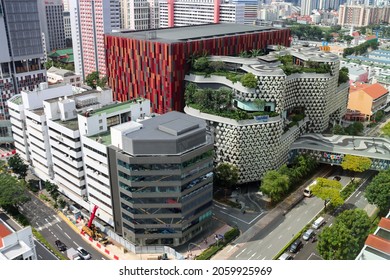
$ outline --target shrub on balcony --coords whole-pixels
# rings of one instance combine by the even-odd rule
[[[254,74],[250,73],[246,73],[241,77],[240,81],[242,84],[244,86],[248,88],[256,88],[257,84],[257,78]]]

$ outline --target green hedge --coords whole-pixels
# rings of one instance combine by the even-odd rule
[[[38,240],[47,248],[53,253],[61,260],[68,260],[68,258],[67,258],[63,255],[55,248],[49,243],[47,241],[35,228],[32,228],[33,235],[34,235],[37,240]]]
[[[196,260],[207,260],[209,259],[224,247],[238,236],[239,236],[240,232],[238,228],[232,228],[232,229],[225,233],[224,236],[224,240],[222,241],[218,241],[218,247],[216,242],[204,251],[198,256],[197,255]]]
[[[359,186],[360,185],[359,180],[356,179],[355,181],[351,181],[346,187],[342,189],[340,193],[343,200],[346,200]]]

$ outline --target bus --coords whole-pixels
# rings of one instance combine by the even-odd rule
[[[305,188],[303,192],[304,196],[309,197],[311,197],[312,196],[311,187],[316,184],[317,184],[317,182],[315,179],[309,186]]]

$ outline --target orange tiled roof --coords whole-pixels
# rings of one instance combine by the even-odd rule
[[[381,218],[381,219],[378,226],[385,229],[390,230],[390,219],[388,218]]]
[[[12,233],[0,220],[0,248],[4,246],[3,245],[2,239]]]
[[[388,93],[388,90],[381,85],[377,83],[370,85],[362,89],[364,91],[374,99],[376,99]]]
[[[382,252],[384,252],[388,254],[390,254],[390,241],[378,236],[376,236],[372,234],[370,234],[367,239],[365,243],[366,245],[376,249]]]
[[[377,39],[376,35],[370,35],[372,36],[368,36],[365,38],[367,42],[369,40]]]

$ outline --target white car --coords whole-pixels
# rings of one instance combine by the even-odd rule
[[[91,259],[91,255],[83,248],[82,247],[78,247],[77,250],[78,254],[79,252],[80,258],[81,256],[84,260],[88,260]]]

